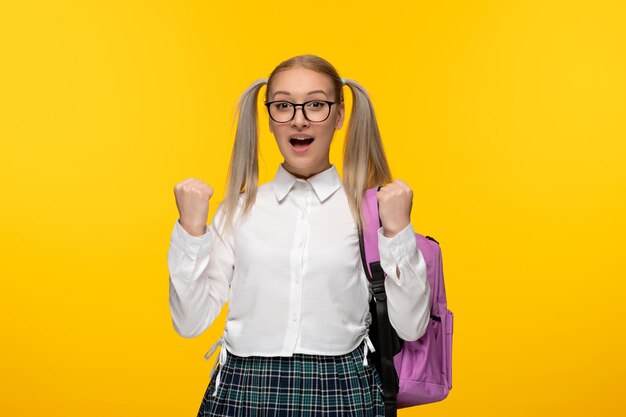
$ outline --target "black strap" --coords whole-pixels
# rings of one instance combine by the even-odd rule
[[[381,377],[385,407],[385,417],[397,417],[397,409],[396,396],[399,389],[399,382],[393,359],[394,355],[402,348],[402,342],[391,325],[388,315],[387,300],[384,284],[385,274],[379,262],[372,262],[368,267],[365,255],[364,240],[362,234],[360,234],[361,255],[367,278],[370,282],[373,297],[370,303],[370,310],[372,317],[372,323],[370,327],[370,333],[376,352],[372,354],[374,364]],[[383,226],[379,216],[379,227]]]
[[[372,354],[374,364],[381,377],[385,407],[385,417],[397,417],[397,405],[396,398],[399,388],[399,379],[392,359],[402,348],[403,342],[389,321],[387,305],[387,299],[384,285],[385,275],[379,262],[373,262],[368,266],[365,254],[365,247],[362,233],[359,233],[361,258],[367,278],[370,282],[373,296],[369,306],[372,317],[372,323],[370,327],[370,333],[371,339],[377,351]],[[431,314],[430,318],[441,322],[441,317]],[[439,244],[432,236],[425,237]],[[379,227],[383,226],[379,215]]]
[[[400,340],[391,325],[388,317],[387,300],[384,287],[384,282],[385,276],[379,262],[374,262],[370,264],[372,269],[372,288],[374,292],[374,296],[372,300],[376,318],[374,329],[372,336],[376,342],[376,347],[378,354],[378,369],[382,380],[383,396],[385,404],[385,417],[395,417],[397,414],[396,396],[399,388],[399,383],[397,374],[393,360],[394,352],[394,340]]]

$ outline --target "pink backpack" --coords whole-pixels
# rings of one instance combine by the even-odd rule
[[[363,263],[373,296],[370,305],[372,320],[370,335],[376,350],[373,359],[382,381],[386,411],[386,417],[396,416],[396,409],[440,401],[447,397],[452,386],[451,379],[452,375],[451,360],[453,321],[453,314],[447,307],[446,295],[443,277],[442,254],[438,243],[434,238],[416,233],[417,245],[426,262],[428,280],[430,288],[430,318],[425,334],[417,341],[407,341],[401,340],[389,322],[384,284],[385,274],[380,265],[377,230],[381,225],[376,194],[380,187],[366,190],[363,200],[363,207],[365,222],[364,235],[360,236],[361,252]]]

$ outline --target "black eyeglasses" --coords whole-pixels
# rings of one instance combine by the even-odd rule
[[[302,111],[304,116],[308,121],[317,123],[325,121],[329,117],[332,105],[337,103],[332,101],[320,100],[312,100],[299,104],[294,103],[287,101],[279,101],[265,102],[271,119],[278,123],[285,123],[290,122],[295,116],[297,106],[298,107],[302,107]]]

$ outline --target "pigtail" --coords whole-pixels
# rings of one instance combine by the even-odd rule
[[[345,85],[349,86],[353,95],[353,104],[344,146],[343,179],[344,187],[348,197],[350,208],[361,231],[364,223],[361,207],[362,197],[366,189],[392,182],[392,177],[383,147],[380,133],[375,116],[373,106],[369,96],[364,88],[352,79],[344,79]]]
[[[362,231],[364,222],[361,207],[362,197],[366,189],[393,182],[383,147],[372,103],[365,89],[353,80],[340,78],[335,68],[327,61],[317,56],[308,54],[294,57],[280,63],[267,78],[256,80],[242,95],[238,104],[239,115],[234,147],[231,158],[226,196],[223,205],[224,213],[223,220],[227,228],[231,226],[237,211],[243,216],[251,209],[256,197],[258,174],[258,135],[257,102],[258,94],[262,86],[267,84],[266,99],[272,79],[277,73],[292,68],[301,67],[308,68],[328,76],[332,81],[335,91],[335,101],[343,101],[342,87],[346,85],[351,89],[353,96],[353,105],[344,146],[343,187],[347,195],[351,212],[359,230]]]
[[[234,219],[237,208],[242,198],[242,216],[248,212],[254,203],[256,196],[258,177],[258,125],[257,100],[260,89],[267,84],[268,78],[263,78],[254,82],[243,92],[237,104],[238,121],[234,144],[231,156],[227,186],[226,195],[222,204],[224,212],[223,225],[230,228]]]

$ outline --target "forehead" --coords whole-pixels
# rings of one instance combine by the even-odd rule
[[[332,93],[332,83],[329,77],[324,74],[305,68],[292,68],[278,73],[273,77],[271,86],[268,94],[270,98],[279,97],[303,98],[308,96],[317,95],[330,97]]]

